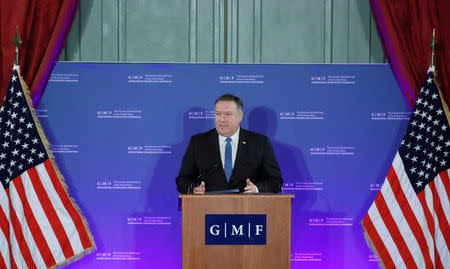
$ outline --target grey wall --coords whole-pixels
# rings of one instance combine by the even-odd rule
[[[82,0],[79,10],[60,60],[75,61],[165,62],[213,62],[252,63],[377,63],[384,62],[384,56],[372,17],[368,0]]]

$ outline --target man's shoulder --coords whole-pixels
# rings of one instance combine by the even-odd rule
[[[206,138],[208,138],[212,136],[217,136],[217,132],[215,128],[214,128],[205,132],[199,133],[196,134],[191,137],[192,140],[202,140]]]
[[[241,128],[240,133],[241,131],[241,137],[245,139],[246,138],[248,139],[260,141],[268,139],[268,137],[262,134],[248,130],[244,129]]]
[[[268,137],[262,134],[241,128],[240,131],[240,137],[244,139],[257,140],[264,140],[268,139]],[[203,140],[211,138],[217,138],[218,134],[215,128],[214,128],[205,132],[199,133],[196,134],[191,137],[191,139],[196,141],[199,140]]]

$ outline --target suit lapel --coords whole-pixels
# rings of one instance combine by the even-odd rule
[[[246,180],[238,177],[240,177],[237,171],[240,171],[240,167],[242,162],[245,161],[247,154],[247,131],[241,128],[239,134],[238,148],[236,157],[232,173],[230,180],[230,184],[234,184],[238,182],[239,181],[244,180]]]
[[[213,163],[217,163],[222,165],[220,154],[219,143],[218,138],[218,134],[216,130],[214,128],[214,130],[209,137],[209,142],[208,144],[212,146],[211,149],[211,154],[210,156],[216,161]]]
[[[227,182],[225,173],[223,167],[222,160],[221,160],[219,144],[218,135],[217,131],[214,129],[209,138],[209,145],[211,145],[211,157],[214,161],[214,164],[219,164],[220,166],[219,172],[220,176],[220,181],[224,181],[225,183]]]

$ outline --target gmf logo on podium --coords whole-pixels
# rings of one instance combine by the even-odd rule
[[[266,214],[205,214],[205,245],[266,245]]]

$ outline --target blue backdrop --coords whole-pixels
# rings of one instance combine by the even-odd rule
[[[69,266],[69,268],[144,268],[148,267],[181,268],[181,214],[175,180],[185,150],[191,135],[214,127],[214,100],[223,93],[234,93],[244,100],[244,118],[241,127],[267,135],[270,139],[282,171],[285,193],[295,193],[292,208],[292,268],[377,268],[378,258],[372,255],[366,244],[360,223],[379,189],[403,135],[410,113],[388,65],[304,65],[158,64],[57,63],[36,112],[49,140],[58,165],[74,198],[87,218],[98,248],[97,252]]]

